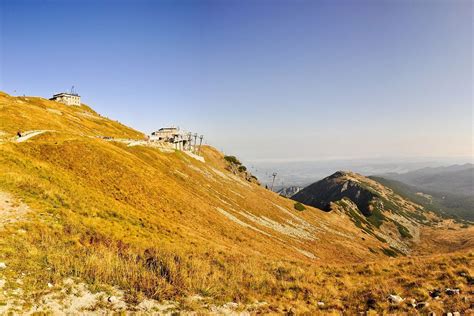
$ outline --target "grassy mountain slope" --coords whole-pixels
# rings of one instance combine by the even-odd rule
[[[386,241],[390,247],[383,249],[384,253],[391,255],[410,252],[411,245],[419,240],[420,226],[429,225],[438,220],[435,215],[422,207],[404,198],[377,182],[355,173],[340,171],[305,188],[291,198],[297,201],[317,207],[327,211],[335,211],[348,216],[354,224],[367,234],[375,237],[382,241]]]
[[[108,136],[126,138],[144,138],[143,134],[124,125],[101,116],[86,105],[79,107],[73,107],[54,102],[38,97],[11,97],[4,93],[0,92],[0,126],[3,136],[15,134],[19,131],[42,130],[59,131],[63,134],[74,134],[84,136]]]
[[[147,298],[180,300],[196,295],[221,303],[231,301],[246,304],[265,301],[263,311],[284,312],[292,308],[296,311],[307,312],[318,310],[317,301],[323,299],[332,302],[328,309],[357,309],[362,300],[355,301],[358,291],[369,289],[370,283],[360,283],[357,275],[351,275],[346,268],[323,266],[363,262],[387,257],[388,243],[365,232],[351,220],[337,212],[327,213],[311,207],[302,212],[294,210],[294,203],[232,173],[222,154],[210,147],[203,147],[204,163],[181,152],[165,151],[145,145],[130,146],[123,142],[103,140],[101,136],[141,140],[144,134],[96,114],[86,106],[70,107],[39,98],[19,98],[0,94],[0,191],[11,196],[9,203],[0,206],[0,212],[19,204],[24,211],[0,229],[0,261],[7,265],[0,273],[5,291],[0,296],[5,305],[21,311],[31,308],[35,302],[49,292],[61,289],[64,280],[70,278],[85,283],[97,291],[110,291],[112,286],[123,291],[125,301],[132,306]],[[17,142],[15,135],[17,129],[46,131],[22,142]],[[473,259],[466,254],[455,254],[452,260],[460,261],[453,269],[463,269]],[[332,273],[347,273],[347,282],[327,279]],[[405,280],[391,284],[402,292]],[[392,289],[387,288],[373,294],[380,298]],[[386,308],[386,302],[381,300],[379,308]],[[326,294],[321,294],[320,287],[327,288]],[[186,305],[181,308],[201,308]]]

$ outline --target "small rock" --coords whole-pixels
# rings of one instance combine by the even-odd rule
[[[421,309],[429,306],[429,303],[427,302],[420,302],[416,304],[416,308],[418,309]]]
[[[229,309],[237,309],[238,307],[238,303],[233,302],[229,302],[223,305],[225,306],[222,307]]]
[[[0,262],[0,269],[5,269],[6,268],[6,264],[4,262]]]
[[[324,307],[325,305],[326,304],[322,301],[318,301],[317,303],[318,307]]]
[[[460,289],[456,288],[455,289],[447,288],[445,291],[446,294],[451,296],[452,295],[456,295],[460,293]]]
[[[12,290],[11,294],[12,293],[14,295],[21,295],[23,294],[23,290],[20,288],[19,288]]]
[[[53,284],[51,283],[49,283],[47,284],[48,288],[52,288],[53,286]]]
[[[107,301],[112,304],[113,304],[119,301],[118,300],[115,296],[109,296],[107,299]]]
[[[0,280],[0,289],[1,289],[5,286],[6,282],[5,280],[1,279]]]
[[[67,278],[63,280],[63,284],[66,285],[72,286],[74,284],[74,280],[71,278]]]
[[[461,316],[461,313],[459,312],[453,312],[453,316]]]
[[[448,313],[447,311],[446,316],[453,316],[453,313],[449,312]]]
[[[416,301],[415,299],[411,299],[408,301],[408,305],[409,305],[414,308],[416,307]]]
[[[398,295],[394,295],[390,294],[387,299],[388,299],[389,302],[393,304],[399,304],[404,301],[404,299]]]

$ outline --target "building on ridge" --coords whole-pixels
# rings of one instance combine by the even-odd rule
[[[74,87],[72,87],[70,92],[61,92],[63,93],[54,94],[52,98],[49,99],[53,101],[54,101],[68,105],[75,106],[80,106],[81,104],[81,97],[74,91]]]

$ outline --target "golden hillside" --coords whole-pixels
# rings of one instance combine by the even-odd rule
[[[71,107],[40,98],[0,95],[0,210],[3,218],[0,224],[0,262],[6,265],[0,272],[4,293],[0,295],[0,312],[10,310],[19,312],[41,310],[41,304],[54,311],[44,298],[51,300],[54,293],[64,296],[83,283],[91,293],[120,293],[118,301],[97,299],[88,309],[137,309],[148,300],[173,300],[172,310],[209,310],[209,302],[220,308],[281,313],[291,311],[312,313],[366,308],[368,291],[377,301],[376,309],[387,309],[390,305],[385,298],[388,294],[413,295],[418,300],[426,300],[428,291],[436,287],[457,286],[467,290],[472,248],[464,247],[462,252],[443,257],[403,258],[403,253],[386,252],[391,246],[389,242],[366,232],[344,212],[326,212],[307,206],[304,211],[295,210],[294,202],[279,196],[231,172],[222,154],[210,147],[203,147],[204,163],[186,154],[123,140],[144,140],[144,134],[98,114],[85,106]],[[472,236],[473,229],[453,224],[450,250],[457,250],[457,236]],[[450,264],[450,275],[443,277],[441,272],[429,268]],[[466,310],[470,304],[460,299],[452,302],[454,307]],[[419,241],[425,253],[432,253],[438,248]],[[422,273],[428,273],[438,281],[424,283]],[[398,265],[411,276],[396,278]],[[436,228],[420,225],[421,235],[430,233]],[[405,245],[416,251],[418,241],[409,241]],[[394,306],[402,311],[412,307],[406,305]],[[22,140],[15,137],[18,130],[24,132]],[[440,309],[437,303],[425,308]]]

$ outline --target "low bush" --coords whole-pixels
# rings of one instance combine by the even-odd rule
[[[299,211],[303,211],[307,209],[305,207],[302,203],[298,202],[294,204],[294,208]]]
[[[239,165],[239,167],[242,163],[234,156],[224,156],[224,159],[230,163],[235,165]]]
[[[244,172],[248,170],[247,169],[245,166],[242,165],[238,167],[238,171],[240,172]]]

